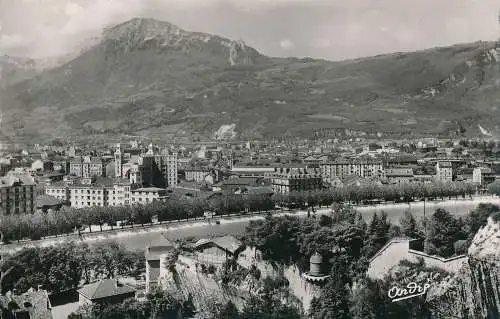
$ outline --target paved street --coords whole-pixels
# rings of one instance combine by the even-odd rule
[[[204,237],[214,235],[221,235],[228,234],[237,235],[243,233],[250,220],[260,219],[265,218],[262,216],[251,216],[247,217],[226,218],[221,220],[219,225],[214,223],[210,224],[205,221],[200,221],[160,226],[152,228],[128,230],[116,232],[85,235],[85,242],[91,245],[104,243],[114,241],[121,243],[130,250],[141,250],[160,233],[164,233],[172,240],[190,237]],[[486,197],[469,200],[452,200],[436,202],[425,202],[425,208],[426,214],[431,214],[435,209],[440,208],[446,209],[456,216],[464,216],[482,202],[500,205],[500,198]],[[405,210],[410,210],[416,218],[424,215],[424,202],[419,202],[410,204],[391,204],[357,208],[362,214],[365,220],[369,220],[374,212],[378,212],[385,211],[392,222],[397,223],[400,217]],[[0,248],[1,253],[10,252],[20,249],[23,246],[49,246],[56,243],[71,240],[64,236],[63,238],[42,240],[41,241],[18,244],[14,243],[9,245],[5,245]],[[291,214],[303,217],[307,215],[306,211],[296,212]],[[330,209],[324,209],[318,212],[327,213]]]

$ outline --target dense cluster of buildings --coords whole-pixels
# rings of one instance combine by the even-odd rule
[[[289,145],[282,142],[253,143],[209,143],[198,145],[159,147],[152,144],[145,145],[137,142],[110,145],[97,149],[84,149],[73,146],[67,147],[44,146],[36,145],[30,149],[14,152],[0,159],[0,206],[4,214],[32,212],[38,209],[46,210],[64,204],[75,208],[123,206],[168,200],[173,193],[183,192],[189,196],[200,193],[267,194],[317,191],[325,188],[379,184],[401,184],[435,182],[466,181],[476,184],[479,190],[498,179],[500,171],[498,146],[491,148],[488,154],[479,154],[477,149],[471,147],[458,153],[452,146],[458,147],[456,142],[445,141],[443,146],[438,142],[425,140],[411,145],[404,143],[365,143],[328,141],[317,144],[302,142]]]

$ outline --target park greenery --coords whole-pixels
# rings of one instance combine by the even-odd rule
[[[170,318],[192,318],[195,313],[195,308],[191,297],[184,299],[177,298],[167,292],[157,288],[146,295],[146,300],[140,301],[133,298],[124,301],[118,304],[95,304],[82,306],[74,313],[67,318],[72,319],[111,319],[117,318],[124,319],[149,318],[153,319]]]
[[[423,242],[422,249],[428,253],[446,257],[463,254],[476,232],[487,223],[488,216],[500,211],[500,207],[490,204],[481,204],[464,218],[458,218],[443,210],[439,209],[425,218],[415,219],[410,212],[405,212],[397,225],[392,223],[384,212],[376,213],[366,223],[351,205],[336,204],[329,215],[312,215],[304,219],[293,216],[269,217],[262,220],[251,221],[242,238],[245,244],[255,247],[261,251],[264,260],[283,265],[298,265],[302,271],[308,270],[310,256],[316,252],[320,253],[330,267],[323,270],[331,275],[322,290],[319,298],[315,298],[311,304],[310,315],[313,319],[360,318],[420,318],[430,311],[424,301],[416,299],[400,303],[389,303],[385,294],[394,279],[374,280],[366,277],[369,260],[393,237],[407,236]],[[84,284],[99,279],[120,276],[136,276],[144,273],[144,258],[142,253],[129,252],[117,244],[89,246],[84,244],[67,243],[59,246],[43,248],[26,248],[3,259],[0,269],[3,274],[1,287],[3,292],[10,291],[23,292],[32,287],[42,287],[52,293],[74,290]],[[293,303],[283,303],[283,291],[288,289],[288,282],[284,277],[275,279],[261,278],[260,272],[252,268],[248,273],[263,283],[261,292],[250,297],[239,311],[233,303],[221,304],[214,303],[207,318],[268,318],[272,319],[305,318],[300,308]],[[80,309],[72,318],[189,318],[195,310],[191,298],[178,299],[162,291],[154,291],[143,301],[128,301],[114,306],[98,306]],[[228,276],[233,268],[229,264],[224,266],[227,282],[231,285],[235,276]],[[425,265],[413,265],[411,269],[424,269]]]
[[[121,246],[114,242],[101,245],[92,246],[70,242],[52,247],[40,248],[25,248],[14,254],[3,257],[0,268],[2,273],[1,289],[2,293],[9,291],[20,293],[26,292],[28,289],[41,287],[51,293],[58,293],[78,288],[83,284],[89,283],[99,279],[113,278],[117,276],[138,276],[145,272],[145,262],[143,253],[127,251]]]
[[[415,219],[408,211],[399,219],[399,225],[392,224],[385,213],[375,213],[370,221],[365,223],[358,212],[348,206],[336,208],[330,216],[322,216],[318,218],[314,215],[304,220],[292,216],[276,217],[269,217],[264,220],[252,221],[248,227],[244,239],[245,243],[257,247],[262,253],[263,259],[288,265],[295,264],[303,271],[308,270],[308,258],[315,252],[319,252],[330,267],[325,270],[330,276],[319,297],[314,299],[311,305],[310,314],[313,319],[382,318],[429,318],[429,311],[423,300],[412,300],[401,303],[392,303],[387,301],[386,293],[393,281],[368,279],[366,273],[370,259],[393,237],[405,236],[423,242],[422,249],[427,253],[447,257],[464,254],[476,232],[487,223],[487,218],[494,213],[500,211],[500,207],[490,204],[481,204],[464,218],[457,218],[442,209],[437,210],[427,218]],[[412,269],[425,268],[425,265],[413,265]]]
[[[270,211],[278,207],[304,208],[318,206],[329,206],[335,203],[368,204],[373,201],[404,202],[460,197],[465,198],[475,193],[475,186],[469,183],[457,182],[449,183],[432,183],[418,184],[349,186],[320,191],[267,195],[254,194],[249,195],[218,193],[210,193],[210,196],[199,196],[163,202],[153,202],[147,205],[140,205],[113,207],[103,207],[99,206],[77,209],[69,207],[64,207],[58,211],[40,212],[33,214],[3,215],[0,230],[3,243],[27,239],[36,240],[49,236],[57,236],[77,232],[86,227],[96,230],[102,230],[103,225],[108,225],[113,229],[130,223],[132,227],[139,225],[151,224],[156,218],[159,222],[166,222],[203,217],[205,212],[212,211],[215,215]]]

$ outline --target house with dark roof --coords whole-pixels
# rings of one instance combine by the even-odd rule
[[[196,259],[200,262],[204,263],[217,264],[222,264],[226,261],[230,259],[236,258],[238,254],[244,247],[243,243],[234,237],[232,236],[225,236],[209,239],[201,239],[196,242],[192,247],[197,253]]]
[[[162,234],[158,234],[149,244],[146,248],[145,256],[146,260],[146,291],[150,291],[150,289],[158,284],[159,276],[160,276],[161,258],[166,254],[175,249],[174,245]]]
[[[136,290],[134,288],[120,282],[116,279],[107,279],[92,283],[84,286],[78,290],[79,298],[79,305],[98,304],[113,304],[120,303],[127,299],[135,297]]]
[[[38,195],[40,196],[36,196],[36,209],[41,211],[46,212],[50,209],[57,211],[60,209],[65,202],[53,196],[47,195]]]

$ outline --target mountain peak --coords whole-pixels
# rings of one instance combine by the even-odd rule
[[[125,37],[130,37],[131,34],[138,34],[146,38],[150,37],[153,38],[159,36],[165,36],[171,34],[179,35],[187,32],[168,22],[147,18],[139,18],[137,17],[117,25],[105,29],[103,35],[103,39],[112,39],[119,40]]]

